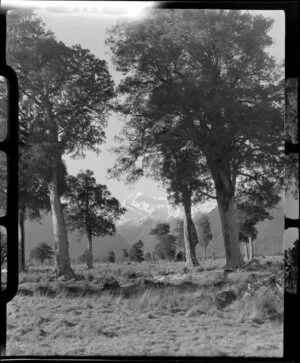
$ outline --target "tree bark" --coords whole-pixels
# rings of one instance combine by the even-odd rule
[[[20,209],[19,219],[20,237],[19,244],[20,242],[19,249],[20,256],[19,261],[19,271],[25,272],[24,271],[26,270],[25,253],[25,208],[23,205]]]
[[[253,242],[251,236],[248,237],[249,243],[249,258],[250,262],[254,257],[253,252]]]
[[[248,247],[248,243],[244,242],[244,246],[245,256],[246,260],[249,260]]]
[[[241,267],[243,262],[240,250],[240,243],[238,237],[238,230],[236,221],[235,206],[234,197],[232,197],[225,203],[218,200],[218,205],[220,216],[225,247],[226,261],[226,268],[231,269],[235,269]]]
[[[92,237],[89,233],[88,237],[88,241],[87,256],[87,267],[90,268],[88,269],[93,268],[93,256],[92,241]]]
[[[209,167],[214,181],[216,192],[217,202],[221,221],[226,257],[226,263],[225,268],[230,269],[235,269],[241,267],[243,263],[243,261],[240,249],[240,244],[238,236],[238,227],[236,219],[235,194],[236,172],[233,176],[229,157],[225,155],[215,155],[214,151],[210,150],[206,154]]]
[[[52,113],[52,106],[46,93],[43,102],[45,106],[44,108],[45,118],[46,119],[54,152],[52,155],[49,155],[51,168],[51,176],[48,185],[52,215],[54,240],[55,240],[54,271],[58,276],[63,276],[68,279],[74,278],[75,276],[74,272],[71,267],[68,246],[68,240],[67,231],[65,225],[62,207],[60,199],[58,184],[59,180],[58,175],[58,165],[62,163],[61,157],[62,153],[61,145],[59,145],[58,136],[58,128]]]
[[[199,263],[196,256],[195,249],[198,242],[197,234],[196,233],[196,229],[192,218],[191,209],[191,196],[187,193],[183,196],[184,218],[184,238],[186,258],[186,265],[189,267],[199,266]]]
[[[70,265],[70,260],[68,248],[68,239],[63,214],[60,198],[58,193],[57,176],[57,168],[53,168],[53,173],[48,185],[52,215],[53,227],[53,231],[55,243],[55,260],[54,269],[55,273],[59,276],[64,276],[70,279],[75,277],[74,271],[72,269]]]

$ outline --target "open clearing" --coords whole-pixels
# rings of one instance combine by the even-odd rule
[[[222,269],[225,261],[221,259],[213,261],[202,261],[201,266],[192,270],[187,270],[182,263],[164,263],[156,264],[146,263],[126,265],[100,264],[89,270],[82,266],[74,266],[78,280],[66,282],[55,280],[48,271],[42,269],[21,274],[18,295],[8,305],[8,332],[7,355],[80,355],[181,356],[240,356],[281,357],[283,353],[283,318],[282,257],[260,259],[260,264],[225,275]],[[229,301],[223,299],[224,295],[234,297]]]

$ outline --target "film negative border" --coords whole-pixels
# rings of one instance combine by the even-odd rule
[[[18,280],[18,232],[17,223],[18,215],[17,211],[18,207],[17,198],[18,172],[17,168],[18,162],[18,90],[16,74],[11,68],[6,65],[5,58],[5,42],[6,24],[5,13],[3,10],[0,15],[0,31],[1,35],[0,62],[0,75],[7,79],[8,87],[8,131],[6,139],[0,143],[0,150],[7,154],[8,187],[7,200],[7,212],[5,216],[0,218],[0,225],[4,226],[7,230],[8,252],[8,270],[11,271],[8,275],[7,288],[1,295],[1,353],[5,352],[5,335],[3,332],[5,325],[3,320],[4,312],[6,316],[6,303],[12,299],[17,292]],[[297,78],[298,83],[299,53],[296,45],[296,42],[299,37],[299,5],[298,1],[281,2],[261,1],[263,2],[243,1],[232,2],[222,1],[217,1],[211,2],[205,1],[201,2],[193,2],[203,7],[218,8],[267,9],[281,9],[286,11],[286,80],[293,78]],[[284,355],[283,359],[292,361],[296,359],[297,351],[297,331],[291,328],[291,323],[297,324],[299,317],[299,270],[298,272],[298,287],[296,296],[285,295],[285,323],[284,332],[285,338]],[[68,357],[68,359],[60,359],[63,361],[98,361],[101,359],[93,358]],[[286,142],[286,154],[293,152],[298,152],[298,144]],[[285,228],[295,226],[299,227],[299,220],[293,219],[285,218]],[[229,359],[203,358],[205,359],[197,358],[196,361],[242,361],[227,357]],[[249,362],[252,361],[282,361],[282,359],[263,359],[242,359]],[[60,360],[58,357],[44,357],[47,362]],[[102,357],[102,360],[122,360],[115,357]],[[170,6],[174,5],[180,7],[180,3],[164,3],[164,6]],[[140,361],[140,358],[135,357],[135,359],[129,358],[123,359],[127,361]],[[195,359],[183,359],[186,361],[195,361]],[[41,360],[38,356],[31,360]],[[191,6],[191,3],[186,3],[185,6]],[[183,360],[175,358],[178,362]],[[28,360],[30,357],[23,357]],[[154,360],[152,356],[149,360]],[[14,358],[14,362],[19,360]]]
[[[0,150],[6,153],[7,165],[7,186],[6,209],[6,214],[0,218],[0,225],[6,228],[7,234],[7,281],[6,288],[1,293],[1,326],[6,320],[6,305],[16,294],[18,287],[18,200],[17,202],[18,186],[18,84],[16,74],[11,67],[7,66],[5,54],[6,48],[6,15],[4,11],[1,11],[0,17],[1,48],[0,53],[1,57],[0,64],[0,74],[7,82],[8,97],[7,102],[7,131],[6,138],[0,144]],[[5,351],[6,332],[1,328],[1,356]]]

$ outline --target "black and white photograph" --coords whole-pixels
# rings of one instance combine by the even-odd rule
[[[285,231],[285,217],[292,221],[299,218],[298,154],[285,154],[285,143],[298,144],[297,78],[285,79],[285,14],[283,10],[267,10],[180,8],[159,7],[157,2],[77,1],[5,1],[1,4],[8,7],[6,18],[6,62],[16,73],[19,87],[18,104],[18,261],[19,283],[17,294],[7,305],[6,357],[19,356],[261,357],[282,358],[284,349],[284,293],[297,294],[297,257],[299,253],[299,230],[294,224]],[[7,81],[0,77],[0,142],[7,137]],[[0,151],[0,217],[6,214],[7,172],[5,152]],[[5,228],[0,226],[1,256],[1,291],[6,289],[7,261],[7,241]]]

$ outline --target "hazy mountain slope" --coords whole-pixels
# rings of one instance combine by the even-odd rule
[[[181,216],[181,209],[174,210],[165,198],[157,198],[148,196],[142,193],[136,193],[138,194],[129,196],[123,204],[128,210],[121,221],[117,224],[117,234],[114,236],[94,239],[94,253],[95,257],[105,256],[109,250],[114,250],[117,257],[120,257],[124,248],[130,249],[131,245],[139,240],[143,241],[145,251],[153,251],[157,242],[156,238],[150,234],[151,229],[155,228],[157,223],[169,221],[172,233],[175,226],[175,220]],[[274,219],[270,221],[266,220],[258,225],[259,233],[257,239],[254,243],[256,252],[260,254],[267,255],[282,253],[283,247],[284,215],[282,202],[272,212]],[[215,205],[212,203],[204,205],[200,205],[194,208],[194,216],[204,213],[209,213],[212,221],[212,227],[213,239],[207,249],[207,255],[212,257],[213,251],[217,257],[221,257],[225,255],[219,212],[217,208],[211,208]],[[51,213],[44,219],[42,224],[27,221],[25,225],[26,235],[26,254],[42,240],[52,245],[54,244],[52,228]],[[76,232],[69,232],[70,254],[71,258],[76,258],[83,252],[87,244],[87,240],[85,236],[80,237]],[[202,246],[197,246],[197,253],[199,257],[204,257],[204,252]],[[243,244],[241,246],[243,252]]]
[[[269,255],[281,253],[283,249],[284,214],[282,204],[280,204],[272,211],[273,221],[265,220],[257,226],[259,232],[256,240],[254,244],[256,252],[263,255]],[[175,225],[175,218],[168,219],[168,220],[149,218],[142,222],[135,224],[132,222],[128,222],[122,225],[119,225],[119,233],[123,235],[131,245],[140,239],[143,241],[146,251],[153,251],[157,241],[154,236],[150,235],[151,228],[154,228],[157,223],[165,221],[170,222],[172,232]],[[213,251],[217,257],[221,257],[225,255],[224,245],[218,208],[217,207],[208,212],[211,219],[211,226],[213,235],[213,239],[207,249],[207,255],[212,257]],[[204,251],[201,246],[197,246],[197,253],[199,257],[204,257]],[[199,216],[202,212],[198,211],[194,216]],[[244,246],[241,243],[241,249],[243,253]]]
[[[283,249],[284,216],[284,211],[281,202],[277,207],[273,209],[271,213],[273,217],[273,220],[266,220],[258,224],[257,227],[259,233],[254,243],[255,252],[261,255],[269,255],[282,253]],[[211,221],[211,227],[213,235],[213,239],[207,249],[207,254],[210,255],[214,252],[216,256],[225,256],[224,243],[222,234],[220,218],[218,208],[214,208],[209,214]],[[204,256],[203,248],[199,248],[200,256]],[[241,246],[243,252],[243,243]]]
[[[26,244],[26,256],[29,256],[30,250],[38,245],[39,242],[44,241],[54,247],[54,244],[51,214],[46,215],[41,224],[35,222],[27,221],[25,222]],[[98,237],[93,237],[93,244],[94,258],[98,257],[105,256],[109,250],[113,250],[118,258],[122,256],[122,249],[129,249],[130,247],[125,238],[118,233],[114,236]],[[81,236],[75,232],[68,232],[70,258],[76,258],[82,254],[87,245],[87,239],[85,235]]]
[[[123,201],[122,205],[126,207],[127,211],[118,223],[118,231],[131,245],[139,240],[143,241],[145,247],[145,251],[153,251],[156,243],[158,242],[154,236],[150,234],[151,229],[155,228],[156,224],[162,222],[170,222],[172,231],[175,225],[175,220],[182,217],[182,208],[178,207],[176,208],[170,205],[167,199],[163,197],[153,197],[140,192],[131,195]],[[215,206],[215,202],[214,201],[193,207],[194,211],[199,210],[206,212],[210,211]]]

